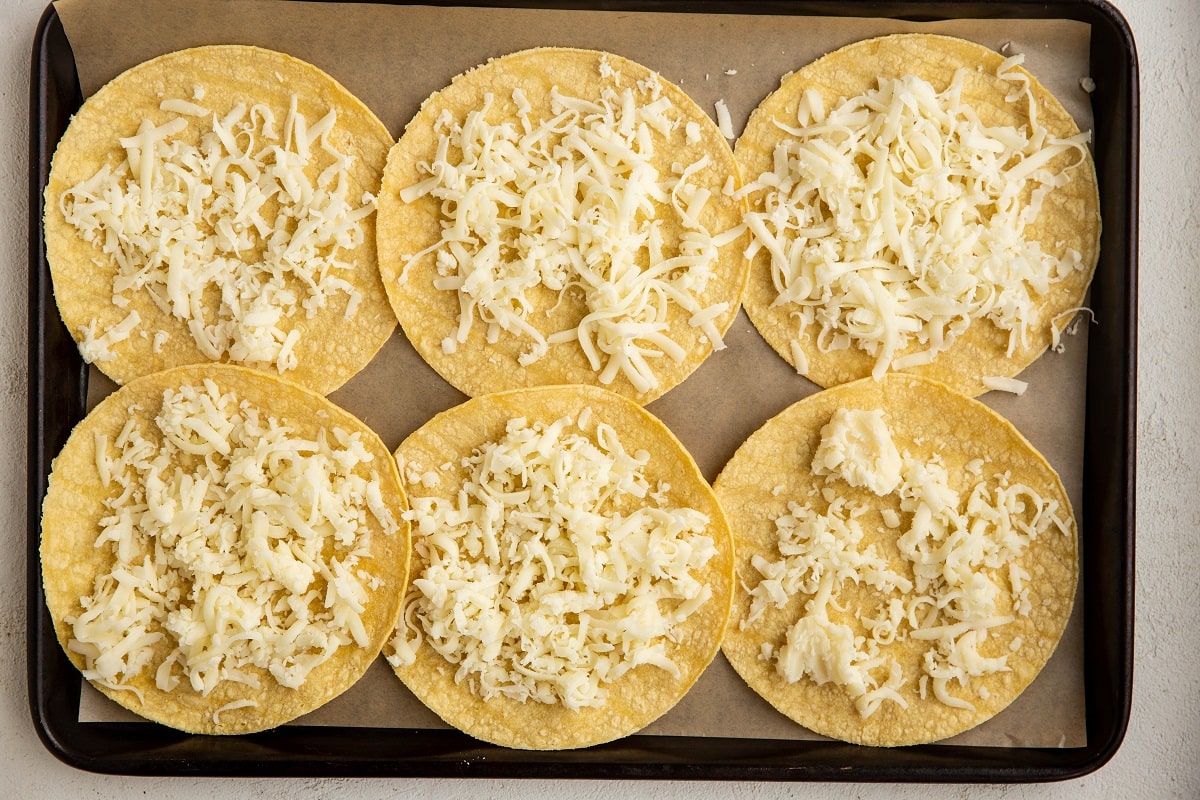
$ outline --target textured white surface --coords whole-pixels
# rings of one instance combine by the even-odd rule
[[[1200,797],[1200,672],[1194,664],[1200,649],[1200,409],[1200,153],[1200,16],[1192,0],[1118,0],[1115,4],[1126,15],[1138,43],[1142,81],[1141,238],[1139,307],[1138,512],[1135,684],[1131,722],[1123,745],[1108,765],[1078,781],[1032,786],[923,786],[637,783],[507,781],[263,780],[147,779],[96,776],[61,765],[38,742],[28,709],[25,668],[25,473],[28,105],[31,41],[46,0],[0,0],[0,187],[0,367],[0,418],[12,421],[0,433],[0,521],[0,797],[163,797],[213,800],[286,797],[300,800],[351,795],[367,800],[398,795],[434,800],[463,797],[593,798],[617,796],[713,798],[722,797],[939,798]]]

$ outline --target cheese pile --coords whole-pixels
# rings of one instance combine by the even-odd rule
[[[114,168],[108,165],[61,194],[58,205],[67,222],[117,263],[111,301],[120,308],[128,306],[130,293],[146,291],[159,309],[183,323],[201,352],[211,360],[271,364],[281,373],[298,366],[294,352],[300,333],[284,321],[301,313],[310,318],[340,294],[347,295],[346,319],[353,318],[362,297],[346,276],[354,267],[341,256],[364,242],[363,218],[374,212],[373,196],[349,197],[351,156],[339,152],[329,140],[337,119],[332,109],[312,125],[298,109],[295,94],[282,125],[268,105],[240,103],[222,116],[203,105],[204,88],[196,86],[192,99],[168,98],[159,107],[170,116],[159,125],[143,118],[136,134],[119,140],[126,158]],[[120,323],[100,331],[95,318],[79,332],[80,351],[88,363],[114,360],[113,346],[133,334],[142,320],[132,310]],[[167,331],[150,331],[156,353],[168,338]],[[195,145],[188,141],[191,125],[207,126]]]
[[[458,668],[454,678],[484,700],[500,696],[563,706],[572,710],[604,705],[608,685],[639,665],[650,664],[678,677],[680,670],[666,653],[666,644],[685,620],[711,598],[712,590],[693,576],[718,552],[706,531],[710,518],[694,509],[666,505],[667,486],[651,486],[643,473],[651,455],[626,452],[612,426],[598,422],[589,436],[590,413],[584,410],[577,424],[565,416],[550,424],[511,419],[502,438],[477,448],[462,464],[469,473],[451,500],[415,496],[419,484],[436,485],[453,466],[427,470],[416,464],[401,465],[409,479],[415,549],[420,560],[388,660],[396,667],[410,666],[424,643]]]
[[[96,470],[109,493],[95,546],[109,549],[115,562],[97,577],[91,594],[80,599],[82,612],[68,617],[67,649],[85,657],[84,677],[110,689],[140,691],[127,683],[147,668],[154,668],[155,686],[168,693],[185,680],[196,693],[207,695],[224,680],[259,688],[259,676],[264,669],[283,687],[296,688],[343,645],[370,645],[362,618],[367,592],[377,581],[359,565],[369,552],[371,516],[388,536],[400,529],[382,499],[379,480],[360,435],[334,427],[308,440],[206,379],[201,385],[166,391],[152,431],[142,431],[135,408],[117,437],[95,434]]]
[[[437,269],[436,289],[459,293],[458,328],[441,342],[443,353],[453,354],[478,322],[486,326],[488,342],[495,342],[503,332],[529,341],[518,362],[526,367],[544,357],[551,346],[576,341],[603,385],[623,374],[640,393],[659,385],[651,364],[663,355],[680,362],[687,356],[682,346],[668,335],[670,307],[677,306],[717,350],[724,346],[714,320],[730,307],[727,301],[703,307],[697,299],[706,289],[723,242],[700,220],[711,191],[693,183],[693,176],[711,164],[707,155],[688,165],[674,163],[664,175],[665,157],[655,149],[680,127],[656,74],[632,87],[616,88],[620,75],[603,60],[599,69],[606,82],[597,98],[579,98],[551,90],[551,116],[539,120],[521,89],[511,92],[516,118],[496,123],[487,121],[496,100],[491,93],[459,123],[445,109],[433,125],[439,141],[433,161],[419,164],[422,180],[400,191],[405,204],[429,195],[441,202],[441,240],[405,259],[406,265],[434,251]],[[533,314],[539,308],[538,293],[549,290],[560,298],[572,290],[582,295],[587,311],[574,327],[544,334]],[[690,141],[699,137],[698,125],[688,124],[684,133]]]
[[[832,682],[844,688],[864,720],[889,700],[907,708],[902,689],[915,681],[922,699],[929,693],[949,707],[972,709],[970,679],[1009,669],[1006,653],[986,657],[981,651],[992,632],[1031,612],[1027,572],[1017,562],[1034,540],[1047,535],[1073,536],[1073,522],[1055,502],[999,473],[992,481],[982,478],[983,464],[978,460],[968,465],[973,484],[963,491],[956,490],[938,456],[923,461],[901,452],[892,439],[883,412],[840,409],[823,429],[812,463],[813,474],[827,476],[820,492],[826,510],[818,511],[813,502],[788,502],[788,512],[775,519],[780,559],[752,558],[760,580],[750,591],[750,610],[740,627],[749,628],[770,608],[782,608],[793,595],[806,595],[802,616],[788,629],[785,643],[776,649],[764,643],[763,656],[774,661],[777,673],[789,683],[808,678],[819,684]],[[839,484],[863,488],[879,498],[895,498],[898,510],[881,501],[883,524],[895,531],[899,560],[871,544],[862,546],[869,507],[839,495]],[[924,648],[921,675],[905,675],[898,660],[889,656],[888,647],[908,642]],[[873,589],[877,597],[876,617],[838,597],[846,581]],[[1020,649],[1019,636],[1010,649]]]
[[[747,253],[769,252],[776,306],[793,303],[800,336],[816,325],[815,344],[822,354],[857,347],[875,358],[872,374],[877,380],[887,371],[930,363],[976,320],[986,320],[1007,334],[1007,355],[1026,344],[1040,298],[1074,272],[1092,268],[1078,251],[1068,247],[1057,257],[1028,235],[1048,194],[1069,181],[1071,170],[1088,160],[1089,133],[1057,138],[1039,124],[1028,77],[1017,69],[1023,57],[1016,55],[1001,62],[996,75],[1012,89],[1004,102],[1028,102],[1028,126],[986,125],[963,97],[968,71],[960,68],[943,92],[917,76],[879,77],[877,87],[827,110],[818,91],[808,88],[800,98],[795,123],[774,122],[786,135],[774,149],[773,167],[743,188],[743,194],[762,193],[745,219],[755,238]],[[1079,156],[1065,168],[1056,158],[1073,153]]]

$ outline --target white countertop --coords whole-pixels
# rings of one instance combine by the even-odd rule
[[[1130,23],[1139,49],[1142,99],[1141,136],[1137,525],[1135,676],[1131,722],[1123,744],[1110,763],[1080,780],[1041,785],[993,786],[909,786],[631,782],[332,779],[204,779],[111,777],[80,772],[57,761],[38,740],[28,707],[25,649],[26,495],[27,218],[30,61],[34,32],[47,0],[0,0],[0,141],[7,156],[0,165],[0,265],[0,305],[0,417],[15,421],[0,434],[8,459],[0,461],[0,538],[0,798],[49,797],[293,798],[297,800],[353,795],[363,800],[401,795],[414,798],[501,797],[563,798],[620,795],[704,800],[732,795],[754,798],[817,796],[836,798],[1101,797],[1200,798],[1200,677],[1194,662],[1200,651],[1200,405],[1200,167],[1200,73],[1200,17],[1189,0],[1113,0]]]

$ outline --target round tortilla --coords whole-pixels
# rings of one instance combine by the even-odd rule
[[[112,443],[132,415],[144,437],[156,445],[164,438],[152,423],[162,406],[164,390],[212,381],[220,388],[291,428],[293,436],[311,439],[322,429],[357,433],[373,460],[357,470],[367,478],[369,470],[378,474],[382,497],[400,527],[395,534],[386,534],[372,513],[363,514],[370,531],[370,555],[359,560],[359,567],[379,579],[378,586],[363,585],[367,595],[362,621],[370,642],[368,647],[343,646],[313,670],[297,689],[283,687],[265,668],[242,668],[260,681],[260,688],[225,680],[204,697],[183,678],[173,691],[162,691],[155,685],[155,668],[176,646],[169,632],[155,646],[151,663],[126,683],[138,692],[95,686],[119,704],[148,719],[184,731],[209,734],[240,734],[273,728],[320,706],[349,688],[375,660],[397,620],[409,561],[409,526],[399,518],[408,504],[391,452],[364,423],[314,392],[256,370],[230,365],[195,365],[176,368],[134,380],[103,400],[75,429],[54,462],[42,513],[41,568],[46,601],[59,639],[72,663],[82,670],[85,659],[65,646],[72,633],[64,618],[81,612],[80,599],[91,595],[97,576],[108,574],[116,560],[111,544],[96,547],[102,517],[110,513],[103,502],[120,489],[104,487],[96,466],[96,437],[103,434]],[[256,706],[223,710],[214,721],[214,711],[240,700],[255,700]],[[318,575],[312,585],[324,595],[325,580]]]
[[[512,90],[521,89],[531,106],[531,120],[551,117],[551,90],[577,98],[598,98],[603,86],[632,87],[656,77],[648,68],[616,55],[579,49],[543,48],[517,52],[491,61],[460,76],[427,99],[389,155],[379,200],[378,236],[381,274],[397,318],[416,350],[446,380],[469,396],[504,390],[565,383],[601,385],[597,373],[576,340],[550,346],[546,356],[523,367],[518,360],[534,340],[501,331],[497,341],[489,343],[485,325],[476,317],[468,338],[451,355],[443,351],[442,341],[457,330],[460,308],[458,291],[435,289],[436,253],[432,251],[409,263],[407,258],[439,243],[444,218],[439,200],[428,194],[409,203],[401,202],[400,191],[429,177],[418,165],[434,161],[439,138],[433,124],[446,112],[458,123],[493,95],[488,123],[519,120]],[[691,179],[712,193],[699,219],[713,235],[739,226],[745,203],[722,192],[728,181],[741,185],[730,147],[710,118],[679,88],[658,76],[663,96],[669,99],[679,123],[668,137],[653,132],[654,164],[660,175],[670,176],[672,164],[690,165],[706,156],[711,162]],[[642,393],[622,374],[603,386],[644,404],[681,382],[713,351],[712,342],[688,322],[692,315],[671,303],[665,334],[685,350],[682,362],[665,355],[650,359],[658,385]],[[722,246],[704,292],[697,297],[701,309],[723,302],[729,305],[713,322],[722,335],[736,316],[748,272],[744,236]],[[574,287],[561,293],[538,284],[525,293],[531,306],[523,318],[543,335],[575,328],[588,312],[582,291]],[[675,253],[684,228],[671,204],[655,202],[655,213],[667,257]],[[695,122],[700,136],[689,142],[685,128]],[[620,78],[604,78],[600,68],[604,61]]]
[[[772,169],[775,146],[789,136],[775,121],[795,125],[800,98],[809,88],[819,93],[827,110],[835,107],[841,99],[859,96],[876,87],[879,76],[914,75],[928,82],[939,92],[948,87],[957,69],[966,68],[962,101],[973,107],[985,125],[1029,126],[1028,100],[1005,101],[1012,85],[995,77],[1003,56],[981,45],[952,37],[924,34],[897,34],[854,43],[827,55],[785,77],[779,86],[752,114],[734,150],[743,177],[748,183]],[[939,381],[973,397],[987,391],[982,377],[1013,377],[1039,357],[1052,342],[1052,323],[1062,330],[1083,302],[1098,258],[1101,225],[1095,167],[1090,156],[1069,172],[1070,181],[1047,195],[1037,218],[1025,228],[1026,238],[1039,241],[1042,251],[1060,259],[1069,248],[1079,251],[1084,269],[1076,270],[1037,299],[1038,310],[1029,321],[1027,340],[1008,355],[1008,333],[985,319],[974,320],[949,348],[938,353],[932,363],[903,370]],[[801,372],[822,387],[834,386],[870,375],[877,359],[857,346],[822,353],[816,344],[820,325],[810,325],[797,339],[796,304],[773,305],[778,295],[771,276],[770,254],[762,248],[753,259],[743,303],[750,318],[767,342],[789,363],[798,367],[791,345],[796,341],[808,362]],[[1031,74],[1015,68],[1029,79],[1039,124],[1056,137],[1067,138],[1080,132],[1066,110]],[[1057,155],[1047,166],[1055,172],[1078,160],[1077,152]],[[750,196],[750,211],[761,211],[762,193]],[[915,342],[896,356],[923,349]],[[1028,203],[1030,186],[1021,201]]]
[[[648,451],[652,456],[644,472],[651,486],[665,481],[668,507],[690,507],[707,515],[710,521],[705,534],[713,539],[717,552],[695,577],[710,587],[713,595],[679,626],[676,641],[665,641],[665,655],[680,668],[679,679],[656,665],[640,665],[607,686],[610,695],[602,706],[572,710],[562,705],[498,696],[486,701],[455,679],[456,666],[423,643],[412,665],[395,667],[396,674],[415,695],[447,723],[479,739],[512,748],[544,750],[578,748],[605,742],[636,732],[667,712],[686,694],[716,654],[728,619],[733,589],[733,550],[729,527],[712,491],[687,451],[664,424],[633,402],[598,387],[545,387],[492,394],[470,400],[435,417],[403,442],[396,453],[414,505],[422,496],[453,499],[469,473],[460,462],[476,448],[503,437],[508,420],[521,417],[548,425],[567,415],[574,419],[586,408],[591,408],[593,419],[612,425],[626,452]],[[434,488],[413,481],[409,471],[436,470],[442,477]],[[424,569],[415,548],[410,579],[416,580]],[[384,646],[385,654],[395,653],[390,643]],[[420,536],[414,523],[413,537]]]
[[[60,315],[77,343],[93,319],[98,334],[121,322],[132,310],[138,313],[141,323],[132,336],[110,347],[116,358],[95,365],[119,384],[170,367],[211,361],[197,346],[185,322],[162,309],[144,288],[125,292],[127,307],[113,304],[113,280],[118,264],[97,245],[87,242],[65,218],[58,204],[64,192],[107,166],[114,168],[127,158],[119,139],[135,135],[142,120],[158,125],[179,115],[158,108],[163,99],[193,100],[196,86],[204,90],[198,103],[223,116],[239,104],[269,106],[281,132],[293,96],[310,127],[333,109],[338,120],[328,135],[329,144],[352,159],[346,198],[354,206],[365,193],[376,194],[392,137],[376,116],[328,74],[291,56],[251,46],[217,44],[163,55],[126,71],[88,98],[73,118],[55,153],[45,193],[45,232],[48,262]],[[395,330],[395,321],[377,273],[373,214],[361,220],[362,243],[338,254],[353,269],[335,271],[363,297],[354,314],[347,317],[348,294],[336,290],[311,318],[301,309],[279,323],[281,331],[301,334],[294,350],[298,365],[284,376],[326,395],[340,386],[369,362]],[[203,133],[212,131],[211,117],[191,117],[186,130],[171,139],[195,145]],[[215,322],[219,299],[211,288],[204,299],[205,320]],[[313,181],[333,160],[321,151],[306,172]],[[263,245],[256,243],[245,252],[244,263],[258,262]],[[286,284],[302,299],[308,295],[299,279],[292,274]],[[263,206],[263,217],[272,224],[279,205],[272,200]],[[275,365],[258,362],[244,365],[276,372]],[[156,350],[154,337],[161,330],[169,336]]]
[[[929,380],[894,372],[877,382],[869,378],[809,395],[766,423],[742,445],[713,485],[734,531],[739,583],[722,652],[750,687],[789,718],[819,734],[851,742],[879,746],[909,745],[939,740],[975,727],[1003,709],[1033,680],[1053,653],[1071,614],[1078,577],[1078,550],[1073,522],[1069,536],[1052,530],[1034,540],[1017,562],[1028,574],[1030,613],[992,630],[980,651],[985,656],[1007,655],[1010,670],[970,679],[968,690],[951,681],[950,693],[975,705],[974,710],[951,708],[934,698],[932,689],[923,700],[918,693],[924,651],[937,644],[898,637],[896,643],[881,647],[881,654],[896,659],[904,670],[900,693],[909,706],[886,700],[864,721],[845,688],[831,681],[819,686],[810,676],[789,684],[760,653],[764,643],[778,649],[785,642],[788,629],[802,617],[809,594],[794,593],[782,609],[768,608],[752,625],[740,626],[750,611],[750,590],[762,579],[751,561],[758,556],[772,563],[781,559],[774,519],[788,511],[787,501],[812,502],[814,511],[824,514],[829,502],[809,492],[826,487],[825,477],[813,475],[810,468],[823,428],[837,409],[882,409],[898,448],[922,459],[940,455],[953,487],[962,494],[979,480],[963,475],[968,462],[984,458],[983,477],[994,484],[994,473],[1010,471],[1012,483],[1022,483],[1058,503],[1062,516],[1070,517],[1070,503],[1059,478],[1050,465],[1010,423],[980,403]],[[869,506],[861,518],[864,536],[856,548],[860,553],[872,543],[894,571],[911,579],[913,572],[895,544],[912,517],[902,511],[900,528],[887,528],[880,513],[884,509],[900,509],[894,494],[883,498],[839,480],[832,484],[838,497]],[[844,580],[834,590],[833,603],[868,617],[887,617],[879,592]],[[990,572],[1001,590],[996,613],[1002,615],[1012,610],[1013,597],[1007,571]],[[848,612],[837,616],[859,636],[868,630]]]

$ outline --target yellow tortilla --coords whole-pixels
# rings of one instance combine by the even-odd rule
[[[778,125],[796,126],[799,101],[806,90],[818,93],[827,111],[876,87],[880,77],[918,76],[939,92],[946,89],[958,69],[965,69],[962,98],[987,126],[1029,127],[1028,99],[1005,100],[1017,85],[995,77],[1003,56],[982,46],[956,38],[925,34],[898,34],[858,42],[839,49],[783,78],[780,85],[752,114],[734,149],[744,179],[749,185],[765,172],[771,172],[776,145],[792,137]],[[1042,251],[1060,259],[1069,249],[1080,252],[1079,268],[1035,298],[1037,306],[1030,319],[1027,339],[1009,355],[1009,334],[987,319],[975,319],[947,350],[939,352],[932,363],[903,370],[938,380],[972,397],[988,390],[981,378],[1014,376],[1039,357],[1052,342],[1052,325],[1064,329],[1082,304],[1097,262],[1101,224],[1094,164],[1089,153],[1084,161],[1065,172],[1070,181],[1048,193],[1036,219],[1025,227],[1025,239],[1039,242]],[[820,325],[811,324],[800,334],[796,316],[799,306],[792,301],[775,304],[779,294],[772,278],[770,254],[764,248],[754,257],[744,300],[747,313],[764,338],[786,360],[820,386],[829,387],[870,375],[877,359],[858,346],[835,350],[817,342]],[[1018,67],[1014,71],[1028,78],[1039,124],[1056,137],[1069,138],[1080,131],[1060,103],[1030,74]],[[1056,173],[1082,158],[1076,150],[1056,156],[1047,166]],[[750,211],[762,211],[766,192],[749,195]],[[836,234],[812,239],[838,251],[840,241]],[[896,356],[925,349],[915,341]],[[1031,187],[1026,185],[1021,204],[1029,203]],[[797,360],[793,343],[804,355]]]
[[[630,455],[645,449],[651,456],[645,471],[650,487],[663,488],[668,508],[691,508],[709,517],[702,535],[712,538],[716,553],[698,570],[688,573],[711,589],[711,596],[678,625],[672,637],[661,641],[666,656],[679,668],[678,678],[656,664],[641,664],[607,685],[608,697],[601,705],[572,710],[560,702],[548,703],[530,697],[522,702],[500,694],[485,700],[470,688],[476,676],[456,681],[456,666],[423,641],[410,665],[397,665],[395,639],[384,648],[399,678],[423,702],[448,723],[477,738],[511,748],[547,750],[586,747],[634,733],[667,712],[688,691],[717,653],[728,616],[733,589],[733,551],[728,526],[711,490],[688,453],[664,425],[633,402],[605,390],[588,387],[543,387],[481,396],[438,415],[403,442],[396,454],[414,510],[414,549],[411,582],[423,578],[426,565],[420,552],[422,534],[419,509],[427,497],[448,504],[463,502],[457,493],[471,472],[462,462],[477,449],[502,438],[511,419],[520,418],[549,425],[566,416],[577,422],[586,408],[592,415],[582,434],[595,443],[597,425],[602,422],[614,427],[621,444]],[[617,514],[632,515],[640,508],[654,506],[654,500],[625,498],[593,509],[611,519]],[[412,619],[419,592],[412,587],[397,631],[403,636]],[[517,537],[511,523],[495,535],[502,553]],[[658,607],[665,613],[678,606],[675,601],[658,600]],[[506,629],[506,641],[514,641],[511,627]],[[614,602],[625,602],[626,590]],[[578,432],[573,422],[566,430]]]
[[[374,114],[328,74],[291,56],[251,46],[220,45],[200,47],[164,55],[127,70],[86,100],[73,119],[55,153],[46,189],[45,232],[48,258],[58,309],[71,335],[81,342],[90,324],[98,337],[136,311],[140,323],[129,337],[109,347],[115,357],[95,365],[118,383],[174,366],[220,360],[279,372],[279,366],[269,361],[249,361],[225,348],[218,356],[200,349],[183,316],[155,300],[148,288],[123,289],[121,305],[113,302],[119,262],[99,245],[111,228],[102,229],[97,243],[90,243],[66,218],[60,205],[66,192],[105,168],[116,169],[127,157],[119,139],[135,137],[143,120],[159,126],[174,118],[187,119],[187,127],[166,141],[197,145],[204,133],[212,134],[214,114],[222,118],[240,104],[265,106],[273,113],[280,147],[292,97],[310,130],[332,109],[337,123],[327,135],[328,145],[351,159],[345,186],[345,201],[353,208],[361,207],[364,194],[375,195],[392,137]],[[316,251],[325,256],[333,253],[345,266],[328,267],[329,275],[345,280],[362,297],[356,309],[350,309],[350,293],[337,288],[328,292],[326,303],[311,315],[299,305],[277,325],[284,334],[300,333],[293,350],[297,364],[282,370],[286,377],[327,395],[364,367],[394,331],[395,322],[377,273],[373,213],[360,220],[361,240],[332,246],[326,238]],[[238,252],[219,245],[217,252],[250,266],[263,264],[264,234],[253,228]],[[201,318],[207,326],[222,320],[219,293],[213,284],[204,291]],[[334,160],[316,141],[305,174],[314,185]],[[159,109],[163,100],[180,100],[209,109],[208,115],[192,116]],[[271,198],[258,210],[269,232],[279,214],[279,202]],[[284,280],[301,304],[312,292],[293,273]],[[240,136],[238,148],[272,142],[261,130]],[[213,228],[211,219],[198,227],[211,245]],[[234,214],[214,211],[212,217],[230,221]],[[148,244],[149,258],[168,258]],[[167,295],[162,283],[152,285],[155,294]],[[295,220],[287,222],[289,239],[296,231]],[[235,165],[226,171],[230,181],[239,170]],[[307,206],[307,199],[295,205],[296,213]],[[239,302],[249,302],[242,291]]]
[[[292,431],[292,436],[313,441],[324,431],[332,443],[335,429],[358,435],[372,460],[354,467],[354,474],[368,479],[377,474],[383,500],[399,527],[387,533],[376,517],[362,504],[356,536],[367,536],[369,552],[356,563],[365,572],[362,623],[368,638],[367,646],[340,645],[329,659],[316,666],[298,688],[283,687],[266,668],[250,665],[239,668],[261,685],[222,680],[206,695],[192,688],[186,675],[171,692],[156,687],[156,669],[175,647],[177,641],[157,616],[148,629],[165,634],[155,645],[148,665],[117,688],[93,682],[102,693],[145,718],[185,731],[213,734],[247,733],[275,727],[322,705],[351,686],[378,655],[384,640],[395,625],[407,574],[409,540],[407,523],[399,518],[408,505],[393,459],[383,443],[362,422],[310,390],[257,371],[228,364],[180,367],[135,380],[104,399],[74,430],[54,462],[43,509],[40,553],[45,597],[58,638],[74,665],[85,670],[85,658],[68,644],[75,634],[66,619],[82,613],[81,598],[92,597],[98,577],[109,574],[118,562],[114,543],[97,543],[112,508],[108,504],[121,491],[115,482],[105,487],[97,466],[97,437],[106,437],[108,454],[117,455],[116,440],[129,419],[151,444],[161,449],[164,438],[154,421],[163,404],[164,391],[213,381],[220,393],[230,392],[257,410],[262,420],[272,416]],[[319,574],[309,586],[317,598],[304,601],[313,615],[323,613],[328,580]],[[253,571],[253,557],[245,554],[250,532],[239,523],[234,534],[240,562]],[[133,561],[153,556],[153,546],[142,534]],[[335,557],[348,561],[345,548],[326,542],[324,559]],[[190,462],[176,450],[169,467],[188,471]],[[185,597],[195,579],[181,571]],[[214,488],[205,497],[203,508],[213,508]],[[283,542],[298,535],[293,528],[274,541]],[[308,519],[301,497],[296,498],[298,512]]]
[[[1056,472],[1011,424],[981,404],[930,380],[893,372],[879,382],[867,378],[808,396],[766,423],[740,447],[713,485],[735,535],[738,583],[723,652],[748,685],[786,716],[819,734],[861,744],[891,746],[931,742],[968,730],[1003,710],[1034,679],[1054,651],[1071,614],[1078,578],[1078,544],[1069,501]],[[755,622],[742,626],[751,609],[752,593],[763,579],[753,560],[781,561],[777,519],[789,511],[788,502],[811,503],[813,511],[826,515],[833,497],[863,504],[867,510],[859,517],[865,534],[855,549],[861,553],[872,545],[895,572],[912,579],[913,564],[902,556],[898,541],[912,526],[913,514],[900,509],[900,500],[813,474],[812,463],[823,429],[838,409],[882,410],[898,449],[928,464],[937,455],[949,474],[949,484],[963,500],[981,479],[994,488],[1006,471],[1010,485],[1023,484],[1057,505],[1057,513],[1070,524],[1067,534],[1052,528],[1036,538],[1014,562],[1029,575],[1022,588],[1027,588],[1028,616],[1012,612],[1019,601],[1007,568],[977,570],[999,586],[995,615],[1012,615],[1016,621],[990,628],[979,654],[1006,658],[1008,670],[971,678],[965,687],[951,679],[948,694],[972,705],[973,709],[954,708],[939,701],[928,686],[924,698],[919,692],[925,654],[935,643],[910,637],[911,625],[901,621],[894,642],[880,651],[900,664],[903,679],[897,691],[908,707],[887,699],[864,720],[846,688],[833,680],[820,685],[810,671],[793,683],[785,679],[772,659],[761,658],[764,645],[779,653],[789,629],[806,615],[812,595],[801,588],[789,593],[783,608],[769,607]],[[861,619],[886,617],[887,598],[896,597],[844,576],[834,581],[830,619],[848,625],[856,637],[869,635]],[[870,673],[880,685],[888,678],[888,668],[880,665]],[[898,527],[888,527],[885,511],[898,513]]]
[[[426,100],[389,155],[380,196],[378,236],[381,274],[400,325],[421,356],[452,384],[470,396],[496,391],[562,383],[601,385],[644,404],[681,382],[713,351],[713,343],[676,301],[657,296],[655,303],[669,304],[664,334],[682,348],[682,361],[663,353],[661,346],[645,338],[638,338],[658,384],[642,391],[623,374],[604,380],[577,340],[549,344],[547,354],[530,364],[520,361],[535,341],[526,333],[501,331],[491,338],[478,310],[467,311],[472,323],[468,338],[447,353],[443,343],[459,329],[460,291],[433,286],[439,277],[438,258],[449,255],[449,245],[440,245],[447,220],[441,200],[430,193],[405,203],[400,191],[429,179],[428,165],[435,160],[439,145],[438,118],[445,114],[457,124],[490,101],[488,124],[508,123],[522,130],[514,90],[523,93],[533,125],[552,117],[552,92],[597,102],[604,87],[632,88],[639,103],[650,103],[648,85],[655,84],[671,105],[669,116],[678,122],[668,135],[647,128],[653,152],[652,165],[662,177],[671,177],[673,164],[686,167],[706,158],[709,164],[688,179],[710,194],[698,219],[712,235],[738,227],[745,203],[722,192],[729,182],[740,183],[731,150],[713,122],[682,90],[638,64],[615,55],[578,49],[544,48],[511,53],[465,73]],[[720,246],[705,287],[697,297],[700,309],[727,303],[712,322],[723,335],[736,315],[747,273],[743,236]],[[574,328],[591,312],[578,284],[560,292],[539,281],[524,293],[528,306],[522,320],[545,336]],[[678,255],[685,227],[671,203],[655,201],[637,211],[638,223],[655,221],[665,259]],[[480,234],[469,224],[465,246],[472,248],[474,241],[500,243],[505,272],[518,258],[512,254],[517,236],[533,229],[531,222],[497,236]],[[645,271],[648,253],[644,246],[636,253],[637,265]],[[451,145],[447,158],[460,165],[461,154]],[[566,237],[580,225],[577,216],[567,223]],[[510,208],[499,213],[508,222],[517,213]],[[503,186],[519,195],[523,191],[510,181]],[[605,271],[611,261],[600,260],[595,269]],[[546,144],[554,144],[564,137],[550,134]]]

